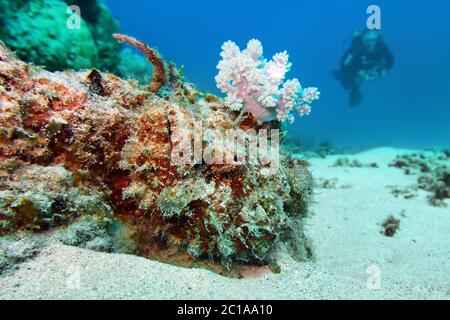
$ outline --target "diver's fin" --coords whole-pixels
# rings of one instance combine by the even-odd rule
[[[353,107],[358,105],[362,102],[363,98],[359,88],[352,88],[349,94],[349,105]]]

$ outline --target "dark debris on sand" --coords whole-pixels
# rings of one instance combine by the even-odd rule
[[[391,215],[382,223],[382,228],[383,226],[384,230],[383,232],[386,237],[393,237],[397,232],[400,227],[400,220]]]
[[[352,161],[347,158],[340,158],[336,160],[336,161],[333,165],[333,167],[340,167],[359,168],[379,168],[379,165],[376,163],[362,163],[358,160],[352,160]]]
[[[450,150],[447,149],[443,150],[435,150],[431,152],[423,152],[405,155],[399,155],[390,165],[390,166],[402,169],[406,175],[418,175],[417,184],[417,188],[429,192],[428,201],[432,206],[445,208],[448,207],[447,201],[450,197],[450,170],[449,166],[450,160]]]

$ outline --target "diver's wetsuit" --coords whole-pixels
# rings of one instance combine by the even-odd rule
[[[359,88],[364,81],[370,80],[382,76],[385,72],[393,67],[394,63],[394,58],[390,50],[381,37],[377,41],[375,49],[371,52],[366,51],[360,34],[354,38],[351,46],[346,52],[342,58],[341,63],[341,69],[333,73],[335,77],[339,80],[344,88],[350,91],[350,105],[354,106],[360,103],[362,98]]]

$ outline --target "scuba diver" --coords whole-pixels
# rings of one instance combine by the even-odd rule
[[[394,58],[389,48],[380,35],[378,30],[373,30],[365,29],[364,31],[357,32],[353,38],[351,46],[342,57],[340,70],[333,72],[333,76],[340,81],[342,85],[345,89],[350,91],[349,96],[349,102],[351,106],[355,106],[361,103],[362,99],[362,95],[360,91],[360,87],[365,81],[374,80],[375,78],[384,76],[394,65]]]

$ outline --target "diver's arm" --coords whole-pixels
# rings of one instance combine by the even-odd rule
[[[350,66],[356,62],[355,58],[357,59],[361,52],[361,43],[360,34],[358,33],[357,32],[352,41],[351,47],[346,51],[341,60],[341,67],[344,69],[353,68]]]
[[[352,61],[353,59],[353,55],[349,50],[344,56],[342,60],[341,65],[344,67],[348,67]]]
[[[385,76],[388,70],[390,70],[394,65],[394,58],[388,46],[382,41],[379,44],[379,48],[378,48],[376,56],[375,63],[373,67],[373,72],[374,72],[379,76]]]
[[[384,58],[386,62],[386,67],[388,70],[392,68],[394,66],[395,60],[393,55],[391,51],[387,45],[385,43],[383,46],[383,52]]]

